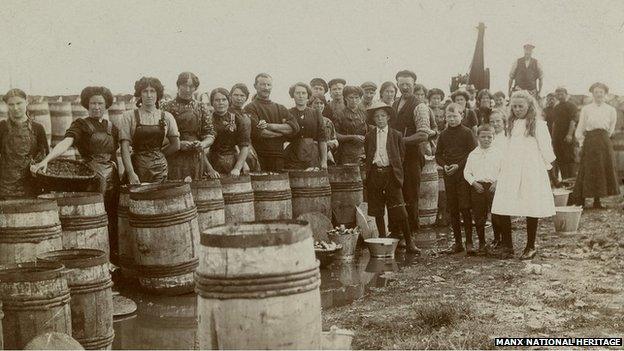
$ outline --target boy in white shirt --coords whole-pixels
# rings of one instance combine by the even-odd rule
[[[481,126],[477,129],[477,133],[479,146],[472,151],[468,156],[464,170],[464,178],[471,186],[471,209],[479,241],[478,255],[483,255],[487,254],[485,238],[485,225],[488,214],[491,209],[498,174],[500,170],[503,153],[497,148],[491,147],[495,131],[491,126],[486,124]],[[492,245],[496,247],[500,241],[500,237],[497,223],[493,220],[493,225],[495,240]]]

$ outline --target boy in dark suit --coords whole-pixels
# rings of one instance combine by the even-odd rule
[[[391,107],[377,101],[367,109],[368,123],[376,126],[365,136],[365,146],[367,177],[368,214],[375,217],[376,225],[381,237],[385,237],[384,211],[387,206],[389,221],[394,223],[393,227],[401,230],[406,243],[406,251],[412,253],[419,253],[420,251],[413,242],[402,192],[402,187],[404,178],[403,165],[405,154],[405,147],[401,133],[389,127],[388,122],[394,115],[394,111]]]

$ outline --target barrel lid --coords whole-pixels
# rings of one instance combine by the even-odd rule
[[[64,267],[62,263],[54,261],[50,262],[31,262],[3,265],[0,271],[0,282],[30,282],[54,279],[64,276]]]
[[[67,268],[83,268],[96,266],[108,263],[105,251],[93,249],[66,249],[64,250],[57,250],[44,253],[37,255],[38,262],[60,262]]]
[[[250,183],[251,179],[249,175],[241,175],[237,177],[229,176],[225,176],[221,178],[221,183],[224,184],[246,183]]]
[[[278,173],[274,172],[258,172],[256,173],[250,173],[251,181],[258,181],[279,180],[288,180],[290,175],[286,172],[282,172]]]
[[[0,213],[24,213],[41,212],[53,210],[54,211],[58,211],[58,207],[55,200],[45,199],[12,199],[8,200],[4,200],[0,201]]]
[[[327,170],[300,170],[288,169],[290,170],[286,170],[291,178],[293,177],[300,178],[313,178],[327,176],[328,174]]]
[[[51,199],[56,200],[59,206],[80,205],[84,205],[98,203],[103,203],[103,196],[101,193],[93,192],[50,192],[50,193],[39,195],[38,198],[45,199]]]
[[[218,179],[203,179],[199,180],[193,180],[190,184],[191,188],[220,188],[221,186],[221,181]]]
[[[142,185],[134,187],[130,189],[130,198],[133,200],[151,200],[166,199],[190,193],[190,187],[188,183],[156,183],[154,184]]]
[[[201,244],[209,247],[232,248],[245,248],[275,246],[293,244],[304,240],[311,237],[311,230],[307,221],[291,220],[269,220],[267,221],[260,221],[221,225],[209,228],[203,231],[200,240]]]

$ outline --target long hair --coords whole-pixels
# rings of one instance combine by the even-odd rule
[[[530,136],[535,137],[536,122],[537,116],[541,116],[541,111],[536,101],[533,97],[529,92],[525,90],[513,92],[510,98],[510,104],[512,99],[517,98],[523,99],[527,102],[528,106],[528,110],[525,119],[526,127],[525,136]],[[507,123],[507,135],[510,136],[512,135],[512,130],[514,126],[514,122],[519,119],[514,113],[512,108]]]

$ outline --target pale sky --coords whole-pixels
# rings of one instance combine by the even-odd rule
[[[293,104],[286,91],[291,84],[318,76],[325,78],[344,77],[349,84],[359,85],[368,79],[379,83],[393,79],[397,70],[410,69],[417,73],[419,82],[429,88],[437,87],[449,92],[450,76],[467,72],[473,54],[479,22],[485,22],[485,61],[491,72],[491,90],[506,90],[509,70],[513,61],[522,56],[522,46],[527,40],[535,43],[534,57],[541,61],[545,72],[544,90],[549,91],[560,85],[567,87],[571,94],[586,94],[588,86],[595,81],[604,81],[616,95],[624,95],[624,1],[529,1],[351,1],[238,0],[202,1],[71,1],[67,0],[31,1],[3,0],[1,4],[0,40],[3,50],[0,60],[0,95],[11,86],[22,88],[32,95],[54,95],[77,94],[87,85],[105,85],[115,93],[132,93],[134,81],[143,75],[159,77],[169,92],[174,92],[177,74],[188,69],[200,77],[200,91],[208,91],[220,85],[229,89],[235,82],[245,82],[251,87],[255,73],[266,72],[274,77],[273,99],[289,106]]]

